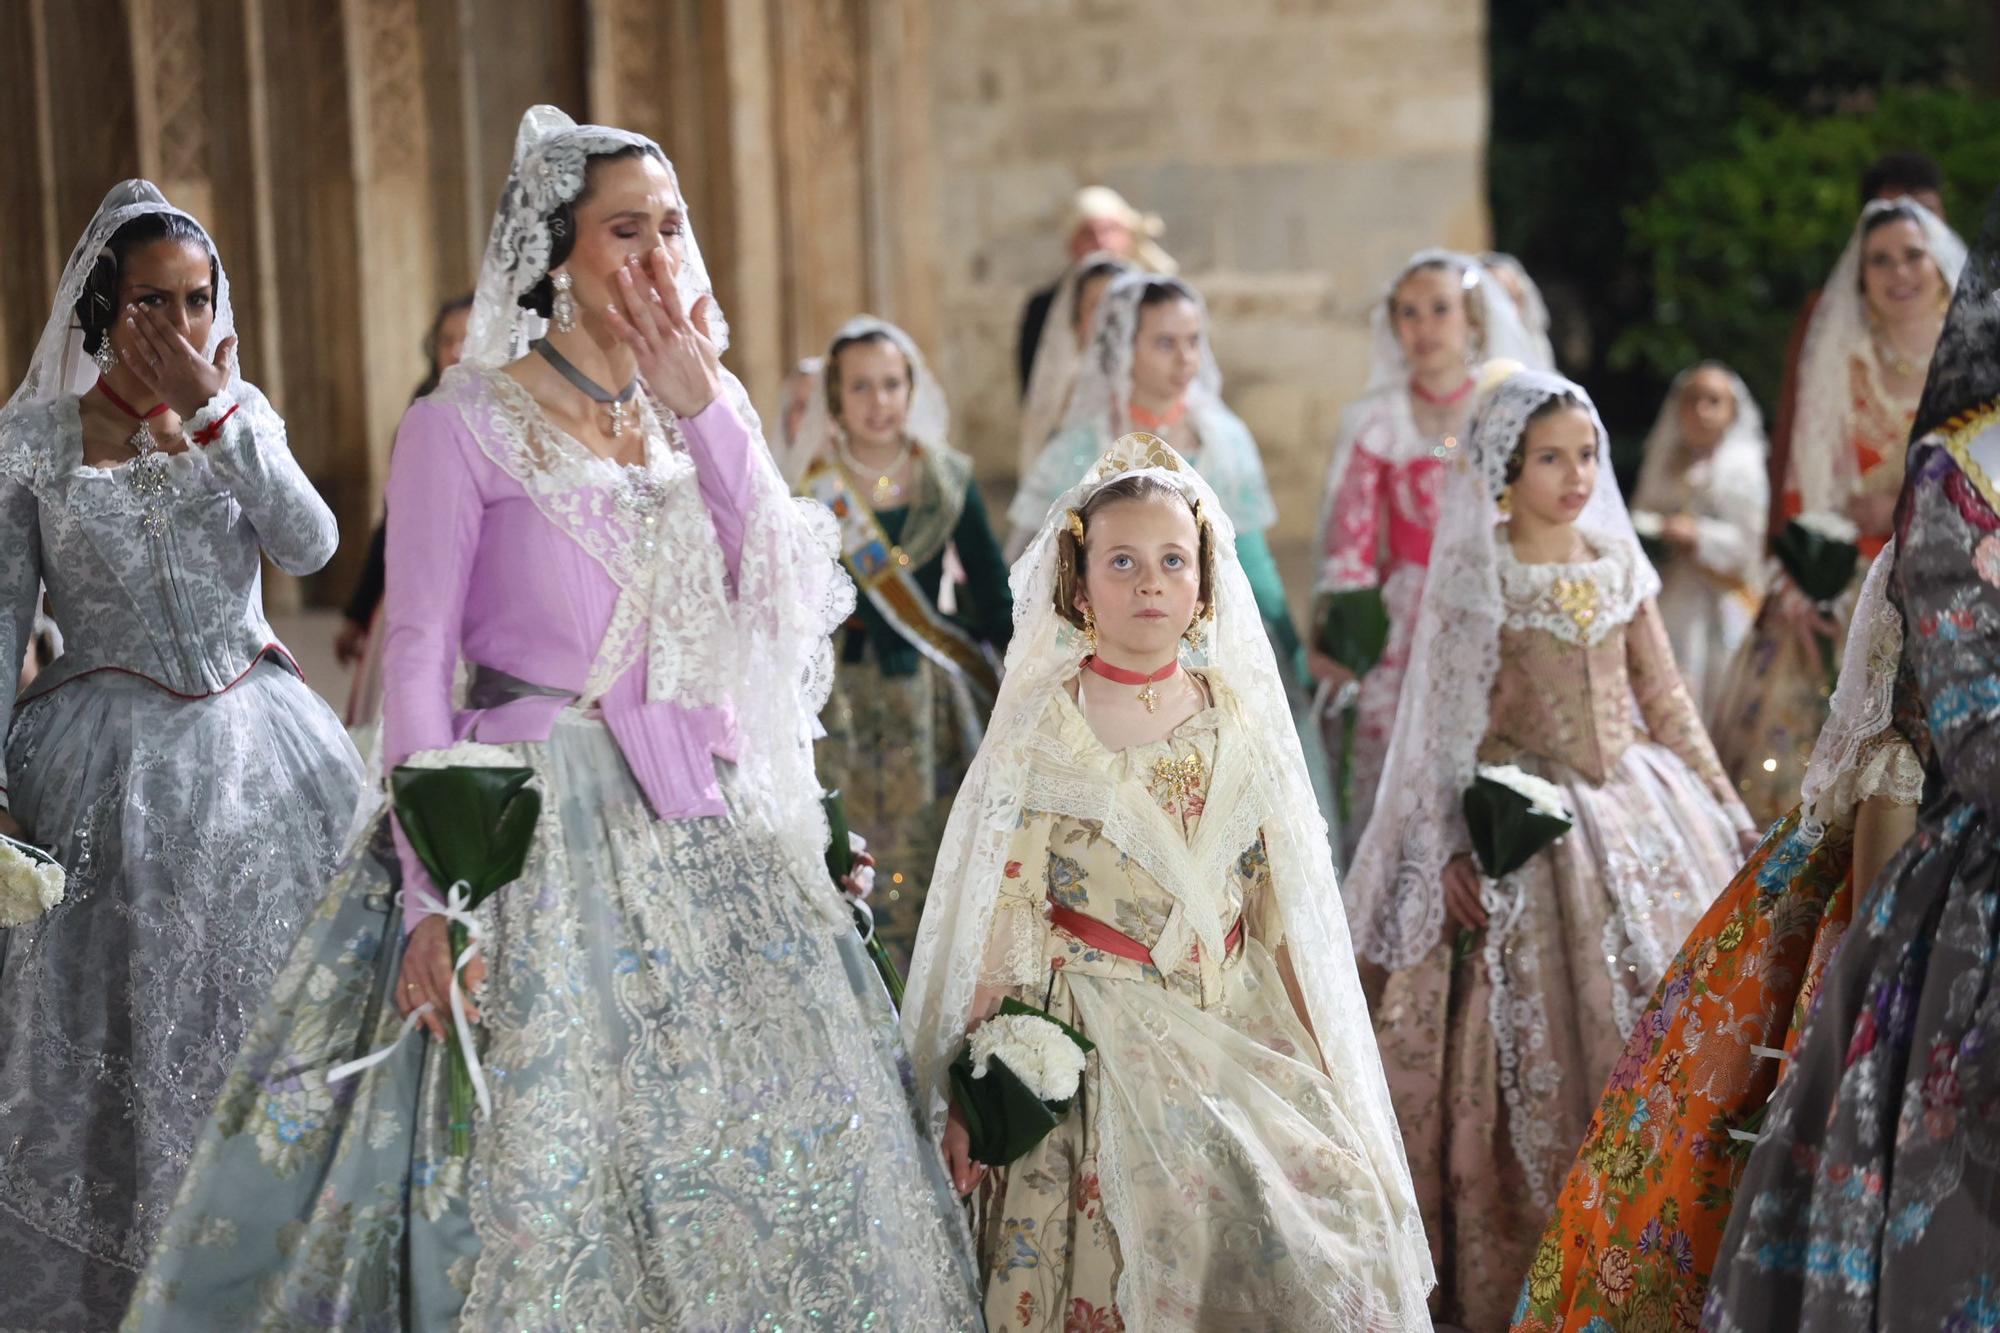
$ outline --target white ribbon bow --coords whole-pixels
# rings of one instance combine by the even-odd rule
[[[416,888],[420,901],[434,913],[466,929],[469,943],[453,964],[449,998],[457,1037],[482,1115],[491,1116],[490,1096],[465,1009],[465,993],[460,984],[460,973],[478,953],[483,932],[477,919],[469,912],[469,886],[462,879],[451,886],[443,903],[429,889]],[[435,1007],[428,1001],[407,1016],[396,1038],[387,1046],[330,1070],[326,1082],[333,1085],[390,1058],[414,1029],[421,1018]]]

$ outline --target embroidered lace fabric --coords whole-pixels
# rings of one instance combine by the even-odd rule
[[[1291,733],[1291,713],[1249,584],[1235,555],[1234,526],[1201,475],[1151,436],[1127,436],[1054,505],[1057,516],[1117,475],[1155,475],[1200,502],[1216,551],[1216,598],[1207,665],[1230,698],[1243,734],[1260,738],[1210,776],[1200,832],[1193,845],[1138,783],[1119,783],[1100,763],[1042,727],[1052,701],[1084,657],[1081,640],[1054,611],[1057,521],[1044,522],[1014,573],[1016,625],[994,718],[952,810],[918,941],[902,1024],[916,1064],[918,1096],[935,1135],[944,1130],[946,1068],[962,1046],[981,980],[1038,970],[1035,934],[995,920],[1016,836],[1029,810],[1090,822],[1177,903],[1155,945],[1157,957],[1179,956],[1192,945],[1217,960],[1228,928],[1216,891],[1257,829],[1263,831],[1278,914],[1306,1005],[1351,1127],[1347,1141],[1362,1146],[1389,1222],[1376,1271],[1398,1288],[1388,1308],[1421,1313],[1431,1267],[1408,1187],[1345,927],[1324,824],[1296,743],[1270,743]],[[1195,1276],[1173,1273],[1144,1227],[1129,1219],[1116,1303],[1128,1330],[1193,1328],[1179,1296]],[[1121,1139],[1117,1125],[1105,1120],[1106,1205],[1134,1220],[1153,1211],[1141,1201],[1154,1172],[1117,1165],[1145,1161],[1160,1141]],[[1337,1309],[1379,1287],[1379,1279],[1355,1272],[1327,1278],[1313,1296]],[[1133,1122],[1156,1128],[1165,1110]],[[1198,1149],[1200,1134],[1173,1151]]]

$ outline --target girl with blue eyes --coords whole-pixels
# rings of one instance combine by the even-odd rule
[[[1475,414],[1468,446],[1443,475],[1433,553],[1380,795],[1347,880],[1362,958],[1379,970],[1373,1021],[1439,1271],[1438,1322],[1479,1330],[1505,1327],[1567,1168],[1627,1037],[1670,959],[1756,840],[1678,671],[1654,600],[1660,584],[1641,552],[1609,466],[1602,427],[1584,390],[1547,372],[1520,371],[1497,384]],[[1510,766],[1570,814],[1571,831],[1502,879],[1486,879],[1474,857],[1462,800],[1482,766]]]
[[[1122,438],[1055,502],[1014,573],[1020,608],[993,721],[954,806],[924,912],[903,1020],[923,1107],[958,1189],[981,1194],[979,1243],[987,1327],[1034,1330],[1145,1328],[1170,1333],[1215,1329],[1428,1330],[1429,1262],[1353,960],[1324,825],[1292,723],[1286,690],[1229,517],[1203,475],[1159,437],[1138,432]],[[1093,1041],[1066,1117],[1021,1156],[975,1141],[945,1073],[960,1050],[1024,1020],[986,1027],[1008,999],[1046,1010]]]
[[[115,186],[72,255],[31,368],[0,417],[0,833],[48,847],[68,873],[64,900],[37,915],[0,903],[0,1256],[0,1328],[114,1328],[180,1182],[204,1115],[286,951],[335,865],[362,790],[362,764],[335,715],[307,686],[263,615],[262,562],[299,577],[320,569],[336,547],[335,520],[288,449],[285,424],[239,371],[227,280],[207,232],[144,180]],[[17,699],[15,674],[46,584],[64,649]]]

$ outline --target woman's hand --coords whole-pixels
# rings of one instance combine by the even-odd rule
[[[842,890],[852,901],[865,901],[874,887],[874,870],[878,864],[872,854],[862,850],[854,853],[851,869],[840,881]],[[868,870],[868,874],[862,875],[862,870]]]
[[[959,1110],[954,1104],[949,1110],[947,1123],[942,1140],[942,1149],[953,1186],[961,1196],[968,1195],[978,1186],[989,1168],[972,1159],[969,1150],[969,1131]]]
[[[709,297],[703,297],[692,312],[684,312],[664,246],[652,250],[642,265],[631,261],[617,274],[621,300],[608,309],[607,317],[613,332],[633,350],[640,374],[651,394],[681,419],[696,417],[721,393],[720,355],[708,333]]]
[[[1693,516],[1686,514],[1673,514],[1662,519],[1661,540],[1678,550],[1691,550],[1698,540],[1699,533],[1698,524]]]
[[[130,349],[123,359],[145,385],[184,421],[196,415],[227,384],[230,359],[238,342],[234,334],[223,339],[211,363],[171,324],[155,310],[135,304],[127,307],[125,318]]]
[[[24,828],[11,814],[8,810],[0,809],[0,834],[21,841],[29,841]]]
[[[1485,927],[1489,918],[1481,901],[1482,877],[1471,853],[1459,853],[1447,863],[1442,876],[1446,907],[1449,915],[1463,928],[1475,930]]]
[[[1778,591],[1780,613],[1792,627],[1799,643],[1813,660],[1818,660],[1821,652],[1819,638],[1834,640],[1840,635],[1838,622],[1823,612],[1788,579],[1782,575]]]
[[[1309,646],[1307,650],[1307,667],[1314,679],[1330,685],[1335,695],[1357,679],[1354,673],[1315,647]]]
[[[343,618],[341,627],[337,634],[333,645],[337,663],[344,667],[350,667],[361,661],[365,655],[369,638],[369,626],[364,623]]]
[[[427,1003],[434,1007],[419,1022],[436,1039],[442,1041],[451,1029],[449,990],[452,971],[447,920],[440,914],[425,917],[408,936],[396,996],[399,1011],[406,1017]],[[483,983],[486,973],[484,959],[476,956],[466,965],[461,984],[467,993],[466,1010],[468,1021],[478,1023],[481,1015],[471,999]]]

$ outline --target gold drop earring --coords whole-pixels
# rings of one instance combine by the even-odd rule
[[[1098,642],[1094,612],[1090,607],[1086,606],[1083,611],[1083,619],[1082,632],[1087,653],[1092,656],[1096,654]]]
[[[1208,617],[1208,610],[1204,607],[1198,608],[1183,637],[1191,651],[1200,652],[1206,647],[1206,636],[1204,624]]]
[[[1511,516],[1511,484],[1505,487],[1497,498],[1496,502],[1499,513],[1504,518]]]

